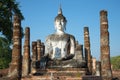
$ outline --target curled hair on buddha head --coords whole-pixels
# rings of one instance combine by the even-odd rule
[[[61,5],[58,12],[58,14],[55,18],[54,22],[56,22],[58,19],[58,21],[63,19],[64,24],[65,22],[64,30],[66,30],[66,24],[67,22],[66,17],[64,17],[62,13],[62,10]]]

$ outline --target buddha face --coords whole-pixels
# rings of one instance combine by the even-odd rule
[[[63,19],[58,19],[56,20],[55,21],[55,29],[57,30],[64,31],[66,23],[66,21],[65,23]]]

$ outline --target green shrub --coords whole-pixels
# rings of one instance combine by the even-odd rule
[[[111,61],[112,67],[115,71],[116,70],[120,69],[120,56],[114,56],[116,57],[111,57]]]

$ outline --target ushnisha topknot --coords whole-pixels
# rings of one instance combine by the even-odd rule
[[[57,20],[62,20],[66,23],[67,22],[66,17],[63,16],[62,11],[61,5],[58,12],[58,14],[55,18],[55,22]]]

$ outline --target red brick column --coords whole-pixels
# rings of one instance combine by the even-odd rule
[[[88,27],[84,27],[84,47],[85,55],[85,59],[87,63],[88,71],[89,74],[92,74],[92,60],[91,56],[90,43],[89,30],[89,28]]]
[[[78,45],[80,46],[80,54],[82,54],[82,60],[83,58],[83,45],[82,44]]]
[[[96,58],[94,56],[92,59],[92,74],[95,75],[96,71]]]
[[[41,55],[41,41],[39,40],[37,40],[37,53],[38,57],[37,55],[38,59],[37,57],[38,61],[40,61]]]
[[[14,15],[13,28],[13,43],[12,56],[12,60],[10,64],[8,75],[8,77],[13,77],[18,78],[18,80],[21,78],[21,73],[22,65],[22,61],[21,46],[21,20],[18,16],[17,14]]]
[[[101,11],[100,12],[100,44],[101,58],[101,72],[103,79],[104,80],[111,80],[112,78],[111,64],[110,61],[110,53],[109,38],[108,26],[107,11],[103,10]]]
[[[100,61],[96,61],[96,74],[95,75],[97,76],[101,76],[101,62]]]
[[[76,46],[75,50],[76,52],[75,59],[78,59],[79,57],[79,60],[83,60],[83,45],[79,44],[77,40],[76,42]],[[79,53],[79,54],[78,55],[78,53]]]
[[[45,47],[44,43],[41,43],[41,56],[43,56],[45,52]]]
[[[27,27],[25,29],[25,36],[24,49],[23,59],[22,64],[23,64],[22,67],[22,75],[23,77],[28,75],[30,72],[30,29],[31,28]]]
[[[35,73],[36,71],[36,66],[37,54],[37,42],[35,41],[33,42],[32,43],[32,56],[31,69],[31,73]]]

